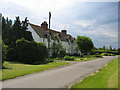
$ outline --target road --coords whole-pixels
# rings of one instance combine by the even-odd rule
[[[93,73],[104,66],[104,65],[108,63],[114,59],[118,57],[116,56],[112,56],[110,57],[101,58],[99,59],[90,61],[82,62],[78,62],[74,64],[69,65],[64,67],[52,69],[37,73],[23,76],[13,79],[3,81],[2,83],[2,87],[5,88],[64,88],[69,86],[73,84],[78,81],[82,80],[83,79],[87,76]]]

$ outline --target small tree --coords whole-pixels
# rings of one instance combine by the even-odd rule
[[[89,54],[92,50],[94,47],[92,40],[88,37],[84,36],[77,36],[76,43],[77,41],[77,45],[80,51],[84,54]]]
[[[52,56],[55,57],[64,57],[66,54],[66,52],[62,45],[63,44],[59,42],[57,43],[54,42],[52,48]]]

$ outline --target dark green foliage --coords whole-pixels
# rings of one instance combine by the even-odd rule
[[[112,51],[112,46],[111,47],[110,45],[109,50]]]
[[[65,50],[60,42],[56,43],[53,43],[52,50],[52,57],[64,57],[66,55],[66,51]]]
[[[16,48],[10,49],[8,53],[8,60],[14,60],[24,63],[33,64],[37,64],[46,62],[47,53],[47,49],[45,45],[43,43],[39,43],[32,41],[33,42],[24,39],[24,38],[17,40],[16,43]],[[11,56],[12,54],[12,58]]]
[[[4,19],[4,17],[2,17],[2,36],[4,43],[10,47],[11,48],[13,48],[15,46],[16,42],[16,40],[23,38],[27,39],[25,40],[33,41],[33,38],[31,32],[27,31],[26,31],[28,23],[27,25],[27,21],[28,21],[26,17],[25,20],[21,22],[19,16],[15,18],[17,19],[15,20],[12,26],[12,21],[7,18],[8,19]]]
[[[4,44],[3,40],[2,43],[2,66],[3,64],[6,59],[6,57],[8,46]]]
[[[6,56],[8,61],[19,61],[17,60],[18,56],[17,51],[15,46],[11,48],[8,48],[8,51]]]
[[[64,56],[64,60],[67,60],[74,61],[74,57],[68,56]]]
[[[101,57],[103,56],[97,53],[96,54],[92,56],[97,57],[103,58]]]
[[[92,40],[88,37],[84,36],[77,36],[76,43],[77,41],[77,45],[79,49],[83,54],[87,54],[91,52],[94,47]]]
[[[95,49],[94,54],[97,53],[99,54],[104,53],[109,53],[113,54],[118,55],[118,51],[108,51],[100,50],[96,50]]]
[[[120,56],[120,48],[118,48],[118,53]]]

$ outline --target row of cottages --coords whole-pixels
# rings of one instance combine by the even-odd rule
[[[50,49],[49,54],[52,55],[52,51],[51,49],[54,42],[56,42],[57,44],[58,40],[62,43],[62,45],[65,49],[67,54],[71,55],[78,54],[78,51],[76,43],[75,38],[74,39],[71,35],[67,34],[67,31],[65,30],[61,30],[61,32],[55,30],[49,29],[48,30],[48,25],[46,21],[44,21],[41,25],[41,26],[36,25],[29,23],[28,26],[28,31],[31,31],[32,33],[32,34],[34,41],[38,42],[42,42],[46,44],[47,48],[48,46],[48,39],[49,41],[49,51]]]

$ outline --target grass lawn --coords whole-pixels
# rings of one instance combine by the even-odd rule
[[[63,62],[53,62],[45,64],[39,65],[34,65],[24,64],[16,63],[5,61],[4,66],[6,69],[4,69],[3,68],[2,73],[0,69],[0,74],[2,74],[2,77],[0,77],[0,80],[4,80],[14,78],[20,76],[21,76],[32,73],[38,72],[49,69],[56,67],[57,67],[68,64],[69,63]]]
[[[118,59],[116,59],[114,60],[106,66],[104,67],[98,72],[93,75],[86,78],[81,82],[79,83],[77,83],[70,88],[118,88]],[[119,59],[120,61],[120,58]]]

